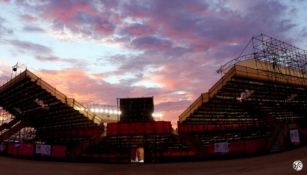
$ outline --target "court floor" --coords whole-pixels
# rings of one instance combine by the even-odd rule
[[[162,175],[178,175],[182,174],[193,175],[213,175],[236,174],[263,175],[270,174],[276,175],[307,174],[307,147],[303,147],[298,149],[281,153],[280,153],[248,158],[244,158],[229,160],[215,160],[199,162],[163,163],[165,164],[114,164],[92,163],[79,163],[59,162],[45,161],[29,160],[5,157],[0,157],[0,175],[31,175],[35,174],[46,175],[94,175],[98,174],[113,175],[136,175],[140,174],[149,175],[157,174]],[[300,160],[304,164],[305,164],[302,170],[298,172],[293,169],[292,165],[295,160]]]

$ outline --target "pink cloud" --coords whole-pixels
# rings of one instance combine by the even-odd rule
[[[49,2],[46,7],[46,12],[44,16],[48,18],[48,19],[57,20],[66,23],[70,23],[77,14],[83,12],[92,13],[96,11],[94,7],[87,1],[80,1],[77,3],[73,3],[73,1],[49,1]]]
[[[12,73],[12,67],[5,65],[0,63],[0,86],[1,86],[9,80],[10,80]]]
[[[148,79],[163,85],[164,88],[173,90],[174,91],[185,91],[194,95],[190,95],[191,98],[195,96],[195,94],[200,94],[198,93],[204,92],[209,89],[212,84],[218,79],[218,77],[215,72],[216,68],[209,65],[207,66],[200,65],[196,66],[193,64],[186,63],[183,61],[180,63],[176,63],[173,65],[166,65],[160,70],[154,74],[143,78]],[[205,70],[212,73],[203,74]],[[192,66],[196,69],[191,69]],[[200,78],[202,76],[205,78]]]
[[[69,97],[75,98],[81,102],[86,103],[94,102],[99,103],[109,103],[111,102],[107,100],[99,97],[99,91],[105,88],[106,84],[100,84],[94,79],[90,78],[90,74],[87,73],[79,69],[67,69],[59,71],[53,70],[44,70],[36,71],[37,74],[44,80],[48,82],[58,89],[59,90],[64,93]]]

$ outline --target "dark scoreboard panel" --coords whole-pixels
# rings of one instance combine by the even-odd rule
[[[144,97],[140,98],[121,98],[120,101],[121,118],[120,121],[123,122],[142,122],[153,121],[152,112],[153,114],[154,110],[153,97]]]

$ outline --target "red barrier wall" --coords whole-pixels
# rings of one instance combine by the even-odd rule
[[[157,121],[157,122],[137,123],[109,123],[107,126],[107,135],[109,136],[128,135],[151,135],[157,134],[161,135],[166,134],[170,134],[172,129],[171,127],[171,123],[170,122],[162,121]]]
[[[169,151],[162,152],[162,156],[165,157],[170,157],[168,158],[175,157],[183,157],[196,156],[196,152],[191,150],[187,150],[183,151],[179,150],[167,150]]]
[[[259,125],[258,123],[254,124],[250,123],[242,125],[236,124],[230,124],[216,125],[212,125],[194,124],[182,124],[178,123],[178,133],[183,133],[181,134],[190,133],[198,133],[215,131],[224,130],[236,130],[253,127],[259,127]]]
[[[52,157],[57,158],[65,158],[66,156],[66,147],[64,146],[57,145],[53,145],[52,148]]]
[[[245,153],[245,141],[237,141],[233,142],[230,142],[229,147],[229,154],[231,154],[235,155]]]
[[[34,145],[32,144],[20,144],[19,148],[19,152],[18,155],[20,156],[33,157],[34,153]]]
[[[19,152],[19,148],[20,144],[14,143],[9,143],[8,146],[8,154],[10,155],[17,156]]]
[[[206,146],[205,146],[204,150],[205,156],[211,157],[212,156],[215,154],[214,145],[215,144],[210,144]]]
[[[91,128],[86,128],[70,130],[61,130],[56,132],[48,133],[49,135],[49,137],[56,137],[54,138],[63,137],[70,137],[81,138],[92,137],[97,135],[103,132],[104,128],[102,127],[95,127]]]

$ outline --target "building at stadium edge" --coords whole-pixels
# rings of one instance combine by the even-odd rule
[[[222,66],[218,71],[223,76],[206,92],[201,94],[179,117],[177,130],[173,129],[169,121],[156,121],[150,116],[154,112],[153,97],[119,99],[122,113],[114,113],[109,115],[118,115],[119,121],[113,122],[107,121],[107,117],[102,117],[73,99],[68,97],[28,70],[19,74],[0,87],[0,105],[2,109],[0,131],[0,154],[10,156],[43,159],[94,161],[121,163],[186,161],[231,158],[273,153],[297,148],[307,144],[307,52],[289,44],[266,35],[262,34],[252,38],[238,58],[234,59]]]

